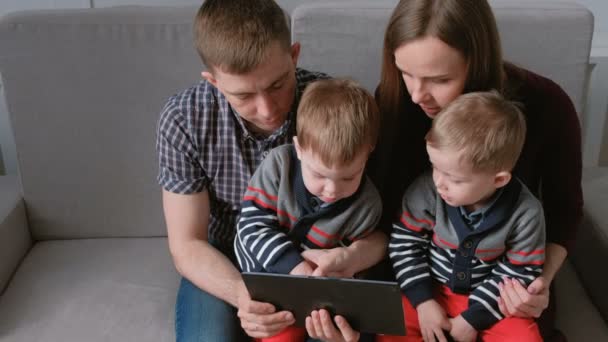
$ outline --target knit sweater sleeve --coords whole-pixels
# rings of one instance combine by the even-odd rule
[[[432,279],[428,259],[429,249],[435,223],[435,216],[436,196],[430,173],[427,173],[416,180],[407,190],[402,200],[402,212],[400,218],[394,222],[389,244],[389,256],[398,282],[402,291],[414,307],[429,299],[433,299],[432,286]]]
[[[237,235],[235,239],[235,250],[239,265],[243,271],[260,271],[260,266],[265,272],[287,274],[303,260],[298,249],[292,242],[282,228],[278,216],[278,208],[280,199],[279,186],[281,177],[288,177],[283,171],[289,168],[285,164],[289,155],[284,148],[281,147],[272,151],[254,173],[243,198],[241,213],[237,226]]]
[[[541,272],[545,257],[545,222],[541,204],[531,195],[526,209],[516,213],[513,221],[515,225],[505,243],[506,251],[497,263],[490,276],[472,291],[469,297],[469,308],[462,313],[463,318],[478,331],[485,330],[503,318],[498,306],[500,296],[498,284],[506,277],[517,280],[526,288]]]

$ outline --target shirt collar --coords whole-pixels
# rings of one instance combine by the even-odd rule
[[[481,222],[485,218],[486,214],[495,204],[502,193],[504,189],[504,187],[497,190],[492,196],[489,202],[484,206],[472,212],[468,213],[464,206],[460,206],[459,209],[461,215],[464,219],[470,223],[474,223]]]

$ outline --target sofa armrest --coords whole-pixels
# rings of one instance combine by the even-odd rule
[[[608,285],[608,277],[606,272],[601,271],[601,264],[608,259],[608,211],[606,210],[608,202],[608,168],[602,167],[598,168],[587,168],[583,170],[583,180],[582,184],[584,197],[584,218],[578,233],[576,241],[569,257],[586,291],[604,319],[608,322],[608,299],[606,295],[606,289]]]
[[[0,278],[0,294],[2,294],[15,270],[32,245],[32,242],[26,219],[25,208],[17,177],[11,176],[0,176]]]

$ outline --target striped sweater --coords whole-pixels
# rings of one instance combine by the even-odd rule
[[[364,177],[357,191],[351,196],[326,206],[317,206],[317,198],[309,193],[304,186],[300,164],[292,144],[274,148],[254,173],[244,196],[240,217],[237,224],[237,232],[234,244],[236,256],[241,270],[251,272],[263,272],[287,274],[304,259],[299,255],[305,248],[324,249],[347,245],[371,233],[378,223],[382,210],[380,196],[370,180]]]
[[[498,284],[504,276],[517,279],[526,286],[540,275],[544,261],[545,227],[542,205],[519,180],[515,179],[505,186],[497,198],[485,212],[483,220],[476,229],[471,228],[461,215],[459,208],[450,206],[442,200],[437,192],[430,172],[419,177],[408,189],[403,197],[401,217],[393,226],[389,248],[389,254],[397,279],[404,294],[414,306],[433,298],[433,279],[447,286],[456,293],[469,295],[469,308],[462,313],[463,318],[477,330],[486,330],[503,317],[498,308],[499,291]]]

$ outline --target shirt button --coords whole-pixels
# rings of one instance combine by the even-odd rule
[[[458,280],[462,280],[461,281],[466,279],[466,273],[464,272],[458,272],[456,275]]]
[[[262,155],[263,157],[264,158],[268,156],[269,152],[270,151],[263,151]]]
[[[464,247],[464,248],[468,249],[472,248],[473,244],[470,240],[466,240],[468,241],[465,241],[463,245]]]

